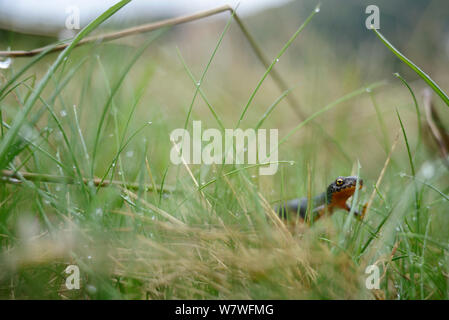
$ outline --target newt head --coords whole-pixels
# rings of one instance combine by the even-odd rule
[[[359,183],[359,189],[363,188],[363,180],[356,176],[350,176],[346,177],[340,176],[333,182],[328,186],[327,191],[327,198],[328,206],[341,208],[346,209],[348,208],[346,201],[354,194],[356,189],[357,179]]]

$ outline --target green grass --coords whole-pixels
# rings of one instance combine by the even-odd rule
[[[289,94],[297,94],[301,101],[311,101],[305,80],[281,93],[268,83],[270,70],[286,61],[290,49],[300,31],[307,33],[306,25],[314,23],[315,10],[280,50],[267,70],[252,71],[252,66],[224,67],[231,41],[232,18],[217,32],[202,40],[213,50],[200,59],[184,44],[173,43],[169,31],[152,33],[136,39],[134,45],[95,44],[74,49],[75,44],[123,5],[125,1],[109,10],[82,31],[67,49],[58,55],[45,53],[31,60],[15,61],[18,69],[6,70],[0,91],[2,126],[0,153],[2,169],[32,172],[37,174],[70,177],[73,183],[18,179],[0,183],[0,299],[328,299],[448,299],[448,259],[447,170],[421,140],[420,116],[414,86],[401,77],[408,90],[381,79],[368,85],[356,77],[349,87],[338,87],[342,71],[337,65],[329,63],[329,83],[323,83],[311,104],[304,107],[310,116],[300,122],[290,114],[283,99]],[[204,165],[174,166],[169,159],[171,144],[169,134],[174,128],[191,127],[191,120],[202,120],[204,127],[224,129],[245,123],[250,128],[280,128],[279,171],[275,176],[258,176],[258,165]],[[354,209],[360,209],[374,191],[375,197],[368,215],[361,221],[342,210],[292,234],[275,217],[270,208],[280,200],[321,192],[336,176],[356,174],[364,178],[364,186],[351,201]],[[381,268],[380,290],[374,292],[365,288],[365,268],[374,262]],[[71,264],[79,265],[81,272],[81,290],[66,290],[64,269]],[[398,128],[403,132],[379,187],[374,188]],[[113,179],[121,182],[104,188],[92,183],[95,176],[102,181]],[[147,192],[159,185],[171,192]],[[225,87],[227,77],[231,77],[233,86]],[[140,188],[125,187],[132,182]]]

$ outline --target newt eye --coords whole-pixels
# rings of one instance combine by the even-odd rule
[[[343,179],[340,178],[336,180],[336,185],[339,186],[343,185]]]

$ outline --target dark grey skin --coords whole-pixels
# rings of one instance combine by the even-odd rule
[[[326,207],[331,214],[334,209],[340,208],[349,211],[352,209],[345,201],[353,194],[346,192],[356,186],[358,179],[360,188],[363,184],[363,180],[355,176],[347,176],[349,177],[340,176],[328,186],[327,191],[320,194],[312,198],[312,203],[311,210],[313,219],[322,215]],[[296,216],[299,212],[299,216],[303,219],[305,219],[307,208],[307,197],[302,197],[284,202],[284,205],[279,205],[274,208],[281,218],[285,219]],[[361,215],[355,210],[354,213],[357,216]]]

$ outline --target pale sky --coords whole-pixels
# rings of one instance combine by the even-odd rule
[[[72,7],[79,9],[81,27],[85,26],[92,20],[119,0],[4,0],[0,0],[0,28],[35,34],[57,35],[65,29],[65,23]],[[109,20],[110,23],[121,22],[128,19],[140,23],[151,21],[160,16],[175,16],[193,13],[202,10],[211,9],[226,4],[235,7],[239,2],[238,13],[243,16],[253,14],[268,7],[280,6],[292,0],[176,0],[133,0]]]

